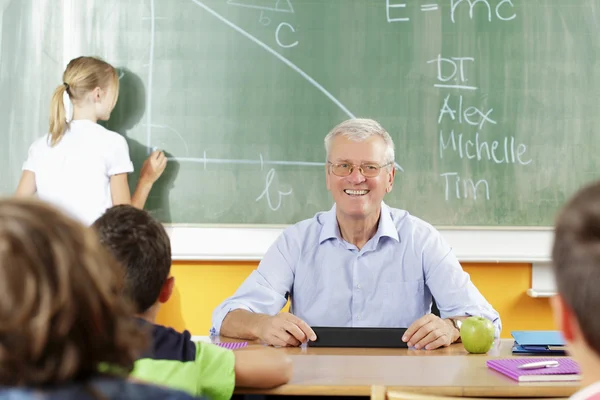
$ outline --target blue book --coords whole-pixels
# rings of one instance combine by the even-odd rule
[[[565,347],[539,346],[522,346],[515,342],[512,348],[512,353],[516,355],[537,355],[558,356],[562,356],[566,355],[566,351]]]
[[[564,346],[565,342],[560,332],[558,331],[512,331],[511,334],[517,343],[522,346]]]
[[[518,354],[529,355],[533,354],[544,355],[566,355],[565,342],[559,331],[512,331],[511,334],[515,340],[515,342],[512,348],[512,354]]]

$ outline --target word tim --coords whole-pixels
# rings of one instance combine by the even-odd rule
[[[490,200],[489,185],[487,181],[483,179],[475,182],[471,179],[461,179],[457,172],[448,172],[439,175],[445,179],[445,200],[448,201],[450,197],[458,199],[467,199],[471,197],[476,201],[480,185],[486,200]]]

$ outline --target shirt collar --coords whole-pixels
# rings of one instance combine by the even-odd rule
[[[337,221],[336,216],[336,205],[334,204],[332,208],[328,211],[322,214],[323,222],[323,227],[322,227],[319,239],[319,244],[321,244],[327,240],[331,239],[335,239],[342,240]]]
[[[381,237],[387,236],[399,242],[400,240],[396,227],[392,218],[391,210],[383,201],[381,204],[381,212],[378,227],[373,239],[375,243],[378,243]],[[319,244],[322,244],[325,240],[334,239],[343,240],[341,236],[336,216],[336,204],[327,212],[322,214],[323,216],[323,227],[320,234],[319,240]]]
[[[377,230],[374,237],[377,240],[374,242],[378,242],[380,238],[386,236],[400,242],[399,234],[392,218],[392,212],[389,206],[388,207],[383,201],[381,204],[381,212],[378,229]]]

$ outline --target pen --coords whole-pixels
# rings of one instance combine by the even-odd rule
[[[558,361],[554,360],[548,360],[550,361],[545,361],[535,362],[524,364],[523,364],[517,367],[520,369],[534,369],[549,368],[558,367],[559,365]]]

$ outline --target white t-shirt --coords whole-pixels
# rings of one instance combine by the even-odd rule
[[[76,120],[70,122],[70,127],[56,146],[51,147],[47,134],[35,141],[30,147],[27,161],[23,164],[23,170],[29,170],[35,173],[37,192],[39,198],[56,206],[89,226],[112,205],[110,185],[110,177],[117,174],[133,172],[133,165],[130,159],[128,146],[124,137],[89,120]]]

